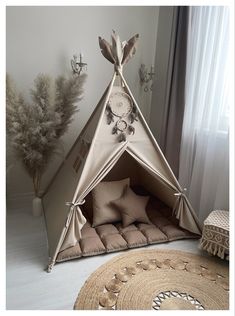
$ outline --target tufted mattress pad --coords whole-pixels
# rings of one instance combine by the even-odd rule
[[[64,250],[59,253],[56,260],[58,262],[69,260],[81,257],[91,256],[125,250],[154,244],[189,238],[199,238],[200,236],[194,234],[184,229],[179,227],[177,219],[172,214],[172,210],[159,200],[152,196],[147,206],[146,211],[151,223],[151,224],[138,223],[132,224],[127,227],[123,228],[121,222],[101,225],[94,228],[92,228],[89,220],[82,229],[82,239],[74,246]]]

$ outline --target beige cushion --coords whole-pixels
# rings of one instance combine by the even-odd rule
[[[127,245],[127,243],[120,234],[116,233],[118,234],[113,234],[104,236],[102,239],[103,245],[104,243],[107,252],[111,252],[128,248]]]
[[[93,237],[85,238],[80,241],[80,246],[82,251],[82,255],[85,256],[87,256],[95,254],[105,253],[106,251],[106,250],[103,244],[97,234],[97,237]]]
[[[145,209],[149,199],[149,196],[142,196],[136,195],[127,185],[124,192],[124,193],[120,198],[110,203],[113,205],[120,211],[122,217],[123,227],[126,227],[131,224],[137,221],[137,222],[148,223],[150,224],[150,221],[146,213]]]
[[[92,190],[93,210],[93,221],[92,228],[103,224],[116,222],[121,220],[121,216],[118,210],[113,207],[110,202],[117,199],[121,197],[126,186],[129,186],[130,182],[129,178],[118,181],[106,182],[101,182]]]
[[[81,231],[81,235],[82,239],[92,237],[96,237],[98,236],[95,229],[91,227],[85,227],[85,228],[83,227]]]
[[[102,238],[107,235],[111,235],[119,233],[118,232],[117,228],[114,225],[110,224],[106,224],[104,225],[99,226],[96,228],[96,232],[100,235],[99,236]]]
[[[145,235],[149,244],[158,243],[163,242],[161,241],[166,241],[168,239],[166,235],[158,228],[157,227],[153,227],[141,232]]]
[[[144,231],[151,228],[155,228],[156,226],[152,224],[138,223],[137,226],[140,231]]]
[[[128,231],[134,231],[139,229],[133,224],[130,225],[126,227],[123,227],[122,223],[118,223],[117,222],[116,227],[119,231],[121,235],[122,234]]]
[[[87,221],[82,228],[83,229],[90,227],[91,227],[91,226],[90,222]]]
[[[140,246],[147,245],[147,241],[146,237],[139,231],[138,230],[134,231],[128,231],[122,234],[123,237],[126,241],[128,244],[128,248],[132,248]]]
[[[184,237],[185,236],[186,236],[185,232],[179,227],[176,226],[171,224],[172,225],[168,225],[160,228],[163,233],[167,236],[169,241],[172,240],[180,239]]]
[[[58,262],[74,258],[77,258],[82,256],[82,252],[79,244],[78,242],[75,246],[71,247],[60,252],[57,257],[56,261]]]
[[[155,216],[157,217],[151,218],[151,220],[156,226],[161,228],[162,227],[173,224],[165,217],[163,216]]]

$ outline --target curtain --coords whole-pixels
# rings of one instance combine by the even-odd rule
[[[176,177],[178,178],[180,149],[182,130],[185,101],[185,86],[186,64],[187,38],[189,7],[185,6],[180,7],[176,7],[172,26],[171,47],[171,51],[168,64],[168,82],[166,90],[166,95],[164,109],[164,114],[161,134],[160,145]]]
[[[187,49],[186,75],[185,98],[185,109],[182,134],[180,156],[179,181],[183,187],[187,187],[187,194],[198,216],[201,224],[213,209],[229,209],[229,203],[229,105],[230,101],[229,92],[229,85],[230,71],[232,63],[229,44],[229,9],[225,7],[190,7],[189,18]]]

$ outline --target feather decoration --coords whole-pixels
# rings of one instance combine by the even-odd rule
[[[99,44],[101,51],[101,52],[105,58],[109,60],[110,62],[114,64],[115,62],[115,58],[114,58],[111,45],[104,39],[103,40],[100,36],[99,39]]]
[[[135,122],[133,121],[138,121],[137,116],[139,115],[137,113],[133,112],[131,112],[129,116],[130,122],[132,124]]]
[[[134,114],[135,112],[136,117],[138,114],[138,110],[136,106],[133,106],[133,110],[132,110]]]
[[[106,113],[108,113],[112,112],[111,109],[109,102],[106,107]]]
[[[121,64],[123,56],[123,49],[122,44],[119,36],[114,30],[112,36],[111,34],[112,42],[112,52],[117,64],[120,66],[121,66]]]
[[[126,134],[124,133],[120,133],[118,138],[119,142],[127,141],[126,140]]]
[[[135,129],[131,124],[130,126],[129,124],[128,129],[129,134],[134,134],[135,133]]]
[[[122,61],[122,65],[127,63],[134,55],[136,51],[136,45],[139,38],[139,34],[137,34],[135,35],[129,39],[123,49],[124,50],[123,55]]]
[[[139,37],[139,34],[137,34],[132,37],[127,41],[123,41],[122,43],[119,36],[114,30],[112,34],[111,33],[111,38],[112,44],[108,43],[106,40],[99,37],[99,45],[101,49],[102,55],[112,63],[118,66],[121,66],[129,61],[129,59],[133,57],[136,51],[136,47],[137,41]]]
[[[118,133],[118,129],[117,126],[114,126],[112,130],[112,134],[117,134]]]
[[[112,111],[108,112],[107,117],[107,124],[110,125],[113,121],[114,123],[114,118],[112,112],[110,112]]]

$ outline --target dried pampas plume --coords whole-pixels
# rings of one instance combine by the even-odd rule
[[[86,77],[85,73],[79,76],[72,76],[67,79],[61,76],[54,81],[49,76],[41,74],[37,76],[34,82],[34,87],[31,91],[32,103],[26,102],[22,95],[17,92],[13,82],[7,73],[6,82],[6,117],[7,133],[10,139],[13,148],[17,156],[22,162],[27,172],[33,180],[35,196],[39,196],[41,178],[46,169],[49,161],[57,148],[60,136],[63,136],[72,120],[74,115],[77,111],[77,103],[82,99],[83,87]]]

